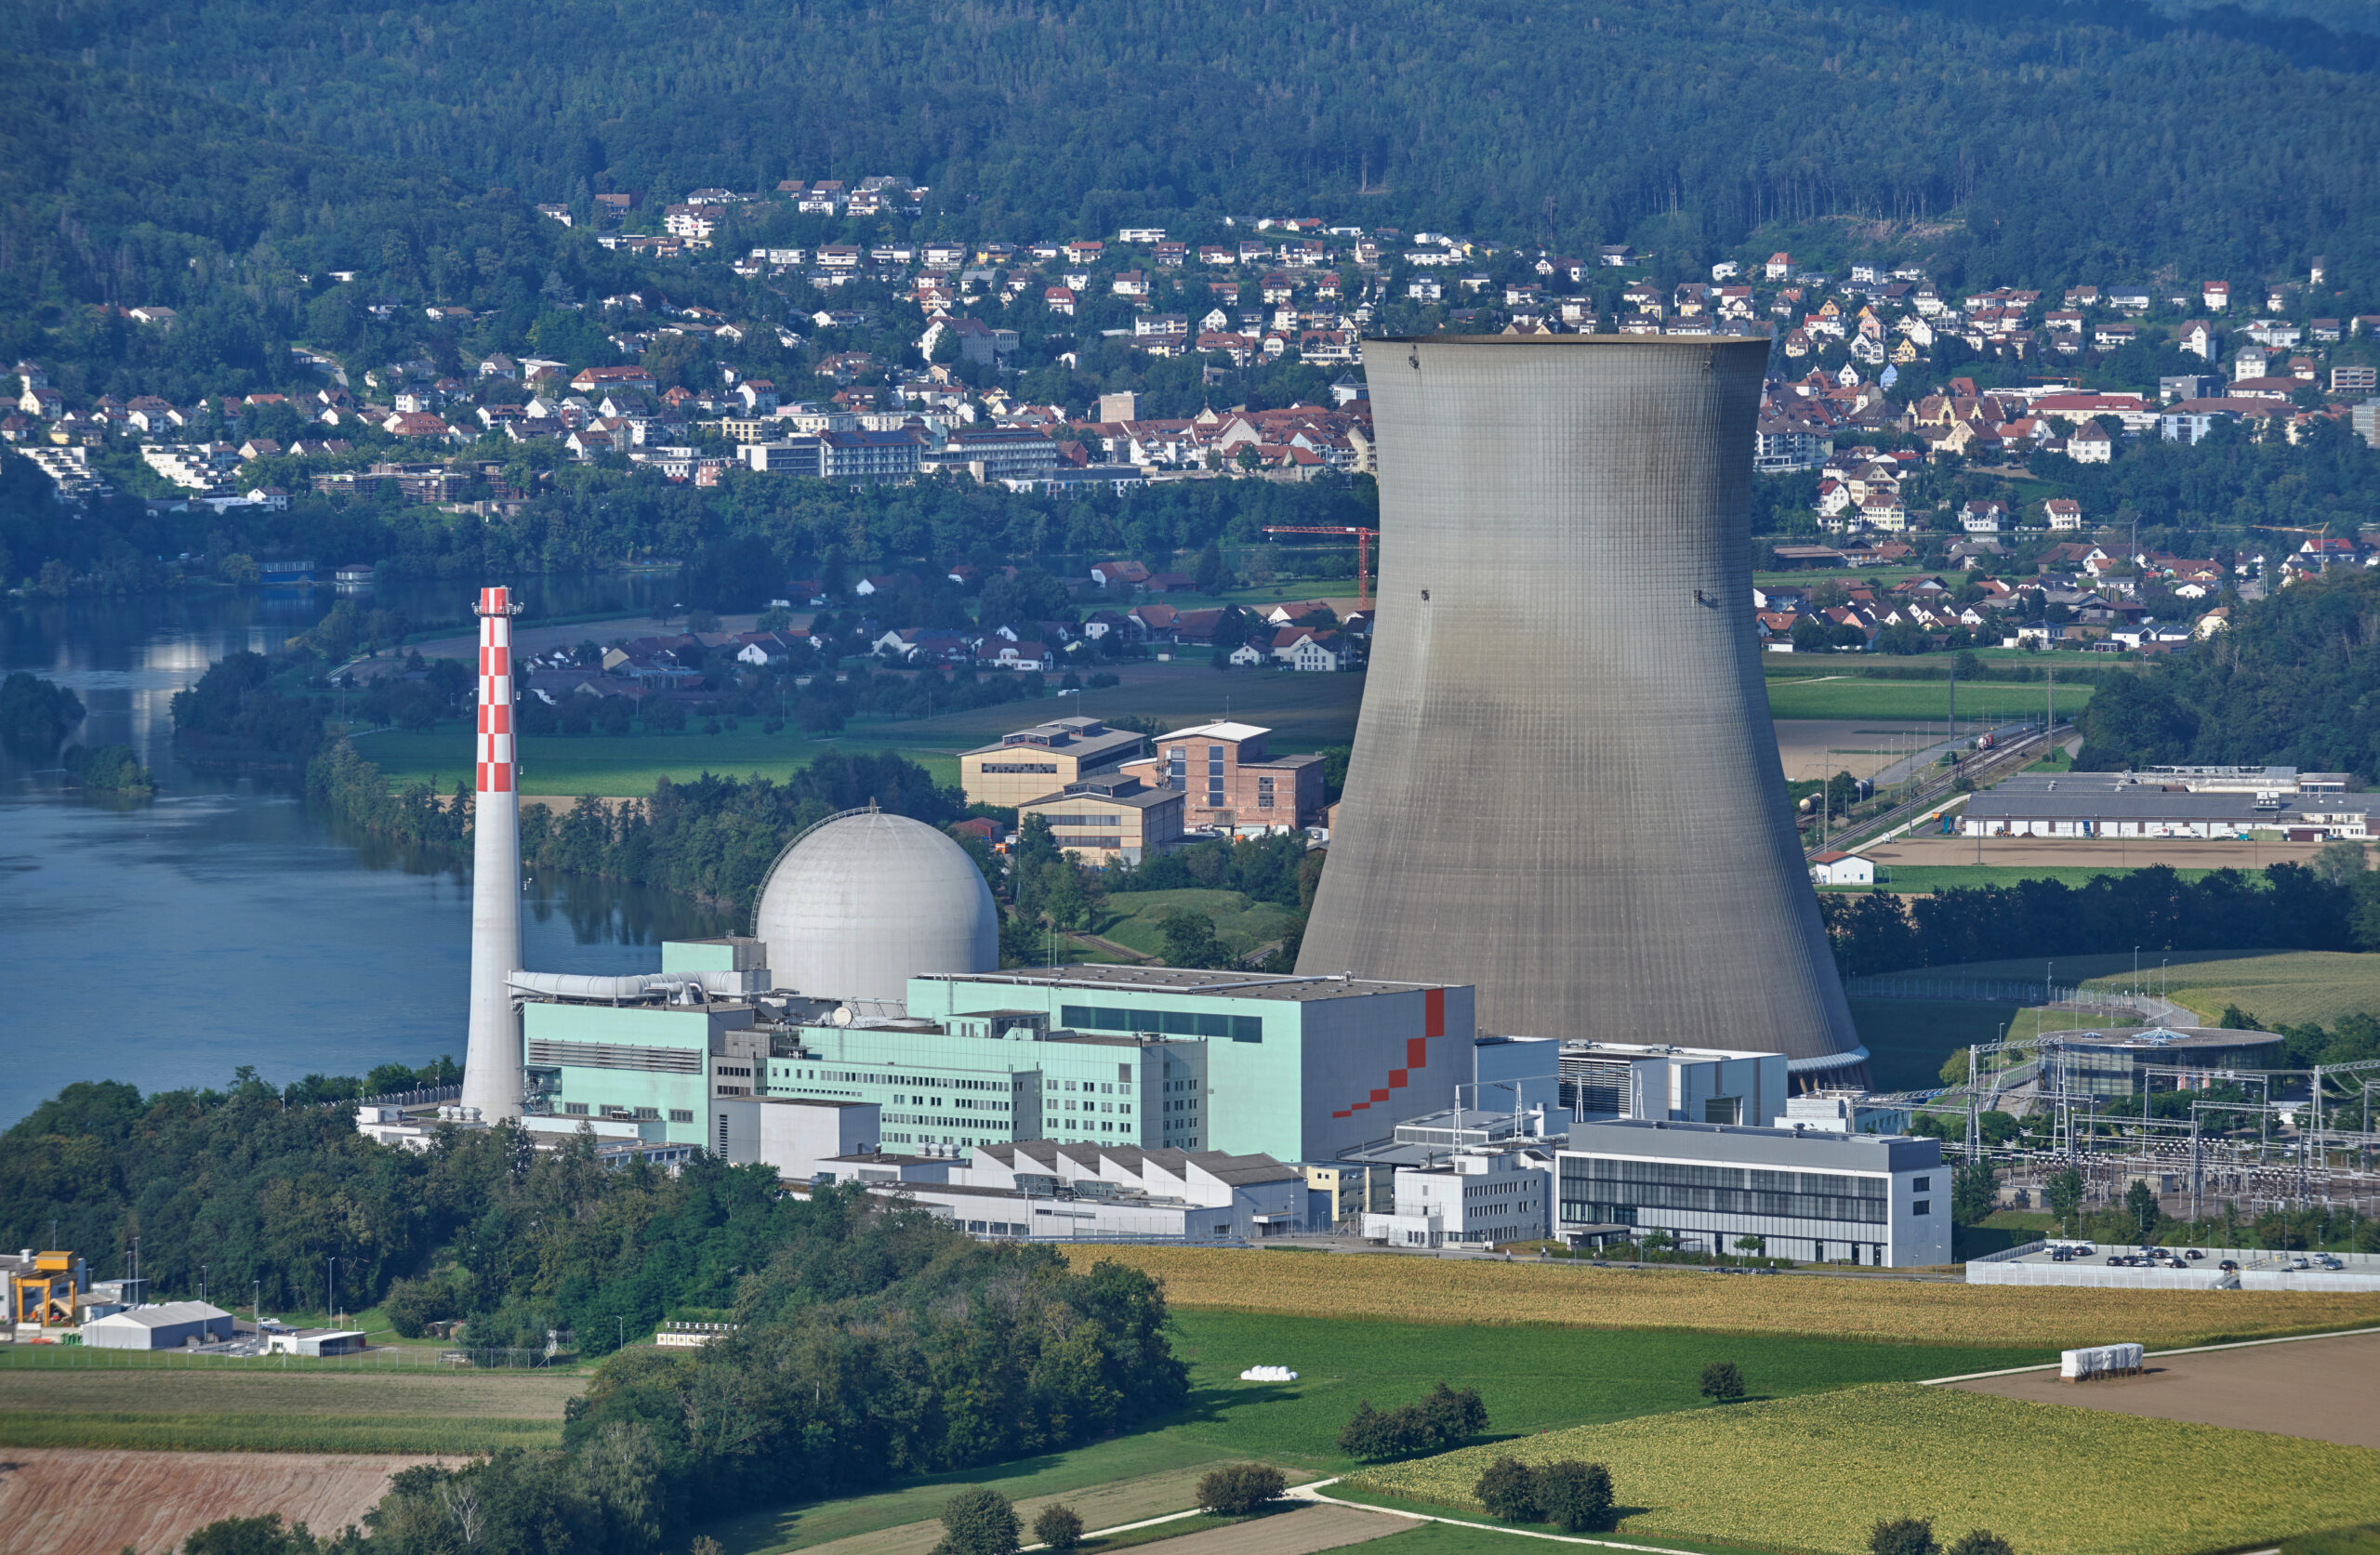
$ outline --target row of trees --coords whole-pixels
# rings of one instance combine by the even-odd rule
[[[1838,964],[1848,976],[2001,959],[2042,959],[2126,951],[2159,952],[2255,948],[2350,950],[2380,948],[2380,876],[2360,868],[2326,878],[2304,864],[2278,863],[2258,872],[2220,869],[2191,882],[2165,865],[2095,876],[2080,888],[2040,878],[2009,885],[1955,888],[1915,898],[1885,893],[1820,895],[1819,906]]]

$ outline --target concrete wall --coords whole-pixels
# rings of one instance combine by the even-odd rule
[[[1365,363],[1381,435],[1382,552],[1377,635],[1350,776],[1299,969],[1475,984],[1479,1018],[1490,1031],[1630,1042],[1705,1043],[1716,1033],[1805,1062],[1859,1053],[1792,822],[1752,628],[1748,516],[1754,414],[1768,346],[1758,340],[1570,336],[1366,341]]]

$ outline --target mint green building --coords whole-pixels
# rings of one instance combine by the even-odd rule
[[[533,1103],[559,1118],[632,1127],[642,1140],[715,1147],[704,1126],[712,1097],[758,1096],[871,1103],[880,1110],[881,1145],[902,1153],[1031,1140],[1270,1154],[1282,1161],[1323,1160],[1389,1135],[1395,1119],[1452,1107],[1457,1083],[1469,1079],[1473,990],[1463,987],[1156,968],[1081,967],[911,978],[906,1015],[863,1015],[826,1001],[741,991],[753,982],[751,941],[666,943],[663,973],[653,979],[552,979],[523,1004],[523,1034]]]

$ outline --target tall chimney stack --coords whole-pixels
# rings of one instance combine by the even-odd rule
[[[508,980],[520,967],[520,883],[515,747],[512,718],[511,617],[520,612],[504,587],[483,588],[474,608],[480,618],[471,968],[468,1047],[461,1103],[487,1123],[521,1116],[523,1087],[522,1038]]]

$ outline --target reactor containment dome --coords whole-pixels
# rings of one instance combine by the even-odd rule
[[[998,916],[983,873],[953,838],[929,824],[879,810],[845,811],[804,831],[779,856],[762,885],[752,932],[768,946],[768,963],[777,985],[814,996],[869,1003],[902,1003],[911,976],[985,972],[998,968]]]
[[[1368,339],[1363,353],[1378,435],[1382,542],[1375,644],[1342,800],[1298,970],[1472,984],[1486,1033],[1782,1050],[1797,1087],[1865,1083],[1864,1065],[1791,814],[1753,630],[1749,514],[1756,408],[1770,348],[1766,338],[1575,336]]]

